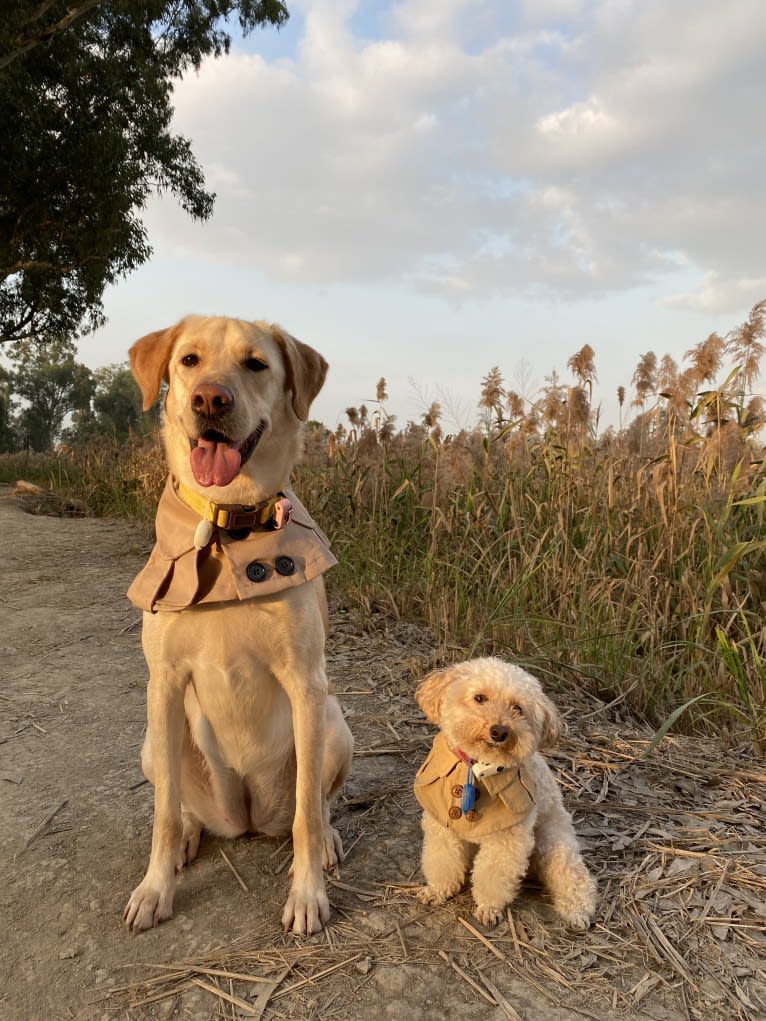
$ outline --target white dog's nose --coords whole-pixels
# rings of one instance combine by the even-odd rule
[[[495,743],[502,744],[508,737],[510,732],[508,727],[499,724],[491,725],[490,732],[490,737]]]

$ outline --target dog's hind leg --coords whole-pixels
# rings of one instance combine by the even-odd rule
[[[332,805],[350,772],[353,752],[353,737],[343,717],[339,703],[334,697],[330,696],[327,703],[327,733],[324,752],[322,782],[324,839],[323,866],[326,871],[333,868],[343,860],[343,848],[340,835],[331,824],[330,813]]]
[[[177,871],[194,861],[198,854],[202,829],[206,829],[220,836],[232,837],[241,835],[247,828],[247,819],[243,807],[242,784],[228,777],[228,783],[221,784],[219,777],[214,777],[204,756],[194,742],[187,723],[184,728],[181,755],[181,806],[182,836],[176,865]],[[150,737],[148,733],[142,749],[141,760],[144,774],[151,783],[155,784],[155,771]],[[221,797],[221,787],[226,789],[227,797]],[[231,804],[228,814],[222,805]]]

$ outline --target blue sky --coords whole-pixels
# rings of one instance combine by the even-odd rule
[[[402,3],[339,0],[291,0],[288,26],[237,39],[228,57],[205,64],[176,87],[174,129],[190,138],[217,200],[213,218],[202,225],[189,220],[170,198],[154,200],[145,212],[154,258],[104,296],[108,325],[80,343],[81,358],[93,367],[123,360],[133,339],[194,312],[273,320],[326,355],[332,369],[312,413],[333,428],[348,406],[372,400],[379,377],[388,380],[389,407],[401,423],[419,417],[433,399],[443,402],[447,430],[474,423],[482,376],[499,365],[507,386],[532,396],[554,369],[567,382],[567,359],[588,342],[595,351],[602,422],[617,423],[617,385],[628,388],[639,356],[649,350],[677,358],[715,330],[726,334],[766,295],[766,206],[762,195],[766,142],[762,126],[766,72],[766,15],[760,0],[413,0]]]

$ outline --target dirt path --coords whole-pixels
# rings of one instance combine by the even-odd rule
[[[679,744],[655,771],[635,765],[644,735],[631,736],[620,722],[589,724],[587,755],[571,743],[560,756],[561,775],[602,887],[603,900],[596,926],[585,936],[570,936],[554,919],[537,890],[527,891],[506,922],[488,935],[475,929],[466,894],[439,910],[421,908],[406,890],[418,878],[419,822],[410,782],[431,737],[410,694],[433,655],[427,637],[415,627],[380,619],[362,629],[342,607],[335,607],[328,662],[358,744],[354,770],[335,818],[349,855],[329,891],[335,914],[327,932],[309,941],[282,935],[279,925],[291,849],[271,839],[204,840],[200,858],[181,879],[173,919],[141,937],[130,937],[120,920],[124,903],[147,863],[152,795],[139,770],[146,673],[140,649],[139,616],[123,596],[150,543],[126,523],[27,515],[7,487],[0,487],[0,593],[2,685],[0,689],[0,894],[4,930],[0,983],[0,1018],[27,1021],[66,1019],[240,1018],[431,1019],[554,1021],[580,1019],[764,1018],[763,887],[766,875],[762,822],[764,767],[747,761],[751,780],[717,774],[716,797],[727,809],[713,813],[697,767],[688,767],[689,749]],[[654,804],[672,798],[673,809],[641,808],[641,791]]]

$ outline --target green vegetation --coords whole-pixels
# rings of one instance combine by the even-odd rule
[[[571,387],[553,380],[531,401],[506,390],[498,368],[485,377],[478,427],[449,437],[442,434],[440,406],[433,404],[418,422],[397,431],[385,410],[386,384],[380,380],[376,408],[349,408],[347,424],[331,434],[316,422],[307,430],[305,458],[297,473],[296,488],[330,536],[340,563],[331,576],[334,587],[364,616],[380,613],[407,616],[429,623],[450,657],[490,653],[521,659],[556,686],[577,685],[646,717],[655,725],[710,726],[737,736],[745,729],[756,747],[766,752],[766,649],[764,640],[766,471],[758,438],[764,419],[760,402],[746,396],[756,376],[766,308],[762,301],[744,325],[724,340],[713,336],[688,353],[686,369],[644,354],[634,375],[635,413],[621,429],[597,433],[591,392],[595,374],[593,350],[585,347],[570,360]],[[53,484],[71,486],[101,513],[128,511],[150,517],[164,474],[155,439],[133,439],[121,446],[102,438],[40,466]],[[724,371],[724,358],[737,360],[719,387],[710,381]],[[24,473],[24,467],[5,458],[5,478]]]
[[[122,442],[130,435],[149,433],[158,423],[158,408],[147,416],[142,415],[142,397],[127,365],[112,365],[92,371],[76,360],[74,342],[55,339],[38,341],[17,341],[10,345],[6,369],[0,366],[0,453],[22,450],[40,453],[48,452],[61,442],[70,445],[79,444],[91,437],[108,435]]]

